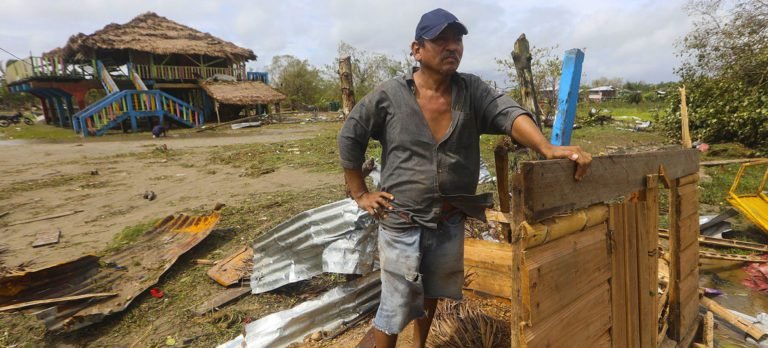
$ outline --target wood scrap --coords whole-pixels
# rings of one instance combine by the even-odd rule
[[[35,241],[31,244],[33,248],[45,246],[58,243],[60,239],[61,230],[59,229],[44,231],[37,233]]]
[[[12,311],[37,306],[55,304],[73,301],[83,300],[90,299],[97,299],[115,296],[118,294],[116,293],[92,293],[94,294],[89,294],[70,296],[62,297],[40,300],[25,302],[7,306],[0,307],[0,312]]]
[[[241,297],[251,292],[250,285],[244,283],[244,286],[226,289],[199,305],[194,311],[195,315],[201,316]]]
[[[724,239],[702,236],[697,239],[699,239],[700,244],[713,246],[717,246],[731,248],[754,251],[763,252],[768,253],[768,245],[757,243],[736,240]],[[659,237],[667,239],[669,238],[669,233],[665,232],[658,232]]]
[[[233,285],[242,279],[250,276],[252,272],[254,252],[252,248],[244,246],[234,253],[223,259],[208,270],[207,274],[218,283],[226,287]]]
[[[741,159],[721,160],[700,162],[700,166],[701,166],[707,167],[705,166],[715,166],[731,164],[747,163],[754,162],[762,160],[765,160],[762,158],[743,158]]]
[[[194,264],[201,265],[215,265],[219,262],[218,260],[200,259],[194,259],[193,262]]]
[[[75,210],[49,215],[35,218],[24,220],[12,222],[5,226],[11,226],[45,220],[58,218],[76,214],[85,211],[83,210]]]
[[[699,258],[721,260],[743,262],[764,263],[768,262],[768,259],[763,259],[759,257],[750,255],[746,255],[728,254],[699,250]]]
[[[751,323],[740,318],[718,303],[706,297],[701,297],[701,304],[703,305],[720,318],[741,330],[754,339],[759,342],[764,337],[768,334],[768,333],[764,332],[759,328]]]
[[[5,212],[0,212],[0,218],[1,218],[11,213],[9,212],[11,211],[3,211]]]

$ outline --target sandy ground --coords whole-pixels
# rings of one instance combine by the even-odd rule
[[[3,158],[0,162],[0,192],[16,189],[0,206],[0,213],[11,212],[0,219],[0,247],[8,248],[2,257],[6,266],[14,267],[20,264],[40,266],[69,259],[87,253],[96,253],[108,245],[115,235],[127,227],[191,209],[210,209],[218,202],[234,204],[249,194],[280,191],[300,191],[323,185],[337,183],[340,179],[338,175],[312,173],[302,170],[282,168],[272,173],[257,177],[239,176],[243,170],[229,166],[208,164],[208,158],[217,146],[294,140],[312,136],[311,127],[279,128],[250,129],[213,135],[199,134],[188,135],[178,134],[165,138],[133,137],[116,141],[97,139],[65,143],[29,143],[0,140],[0,150]],[[58,244],[33,249],[32,245],[37,233],[61,230],[61,238]],[[187,150],[184,155],[164,160],[155,156],[131,156],[130,153],[148,153],[163,145],[172,150]],[[83,210],[75,215],[12,226],[5,226],[13,222],[75,210]],[[158,197],[152,202],[141,197],[145,191],[154,191]],[[98,171],[98,175],[90,175],[92,170]],[[17,189],[22,184],[25,189]]]

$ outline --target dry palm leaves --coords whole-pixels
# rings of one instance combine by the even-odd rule
[[[476,303],[461,301],[442,300],[438,306],[435,317],[429,337],[429,346],[435,347],[448,348],[480,347],[484,348],[497,347],[503,345],[501,333],[505,330],[505,326],[503,322],[483,313]]]

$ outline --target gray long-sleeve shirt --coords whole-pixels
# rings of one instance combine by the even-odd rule
[[[475,75],[458,73],[452,76],[452,119],[450,127],[443,139],[436,143],[415,97],[415,87],[412,72],[405,76],[384,82],[364,98],[353,108],[338,137],[338,142],[342,167],[348,169],[360,169],[365,159],[365,153],[370,138],[378,140],[382,146],[380,190],[391,193],[395,198],[392,204],[396,209],[380,222],[389,229],[398,230],[419,225],[435,229],[440,218],[443,202],[447,202],[470,215],[484,220],[484,209],[493,203],[491,194],[476,195],[480,164],[479,139],[480,134],[509,134],[514,121],[519,115],[531,115],[508,96],[497,92]]]

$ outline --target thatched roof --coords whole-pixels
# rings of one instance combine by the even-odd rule
[[[147,12],[136,17],[126,24],[110,24],[90,35],[81,33],[72,36],[62,50],[66,58],[89,59],[92,53],[99,50],[131,50],[159,54],[173,54],[202,55],[225,58],[235,61],[255,60],[256,56],[252,50],[240,47],[232,43],[183,25],[151,12]]]
[[[286,99],[286,96],[260,81],[240,81],[234,82],[223,81],[219,82],[202,82],[201,85],[208,95],[215,99],[222,104],[246,105],[267,104],[275,103]]]

